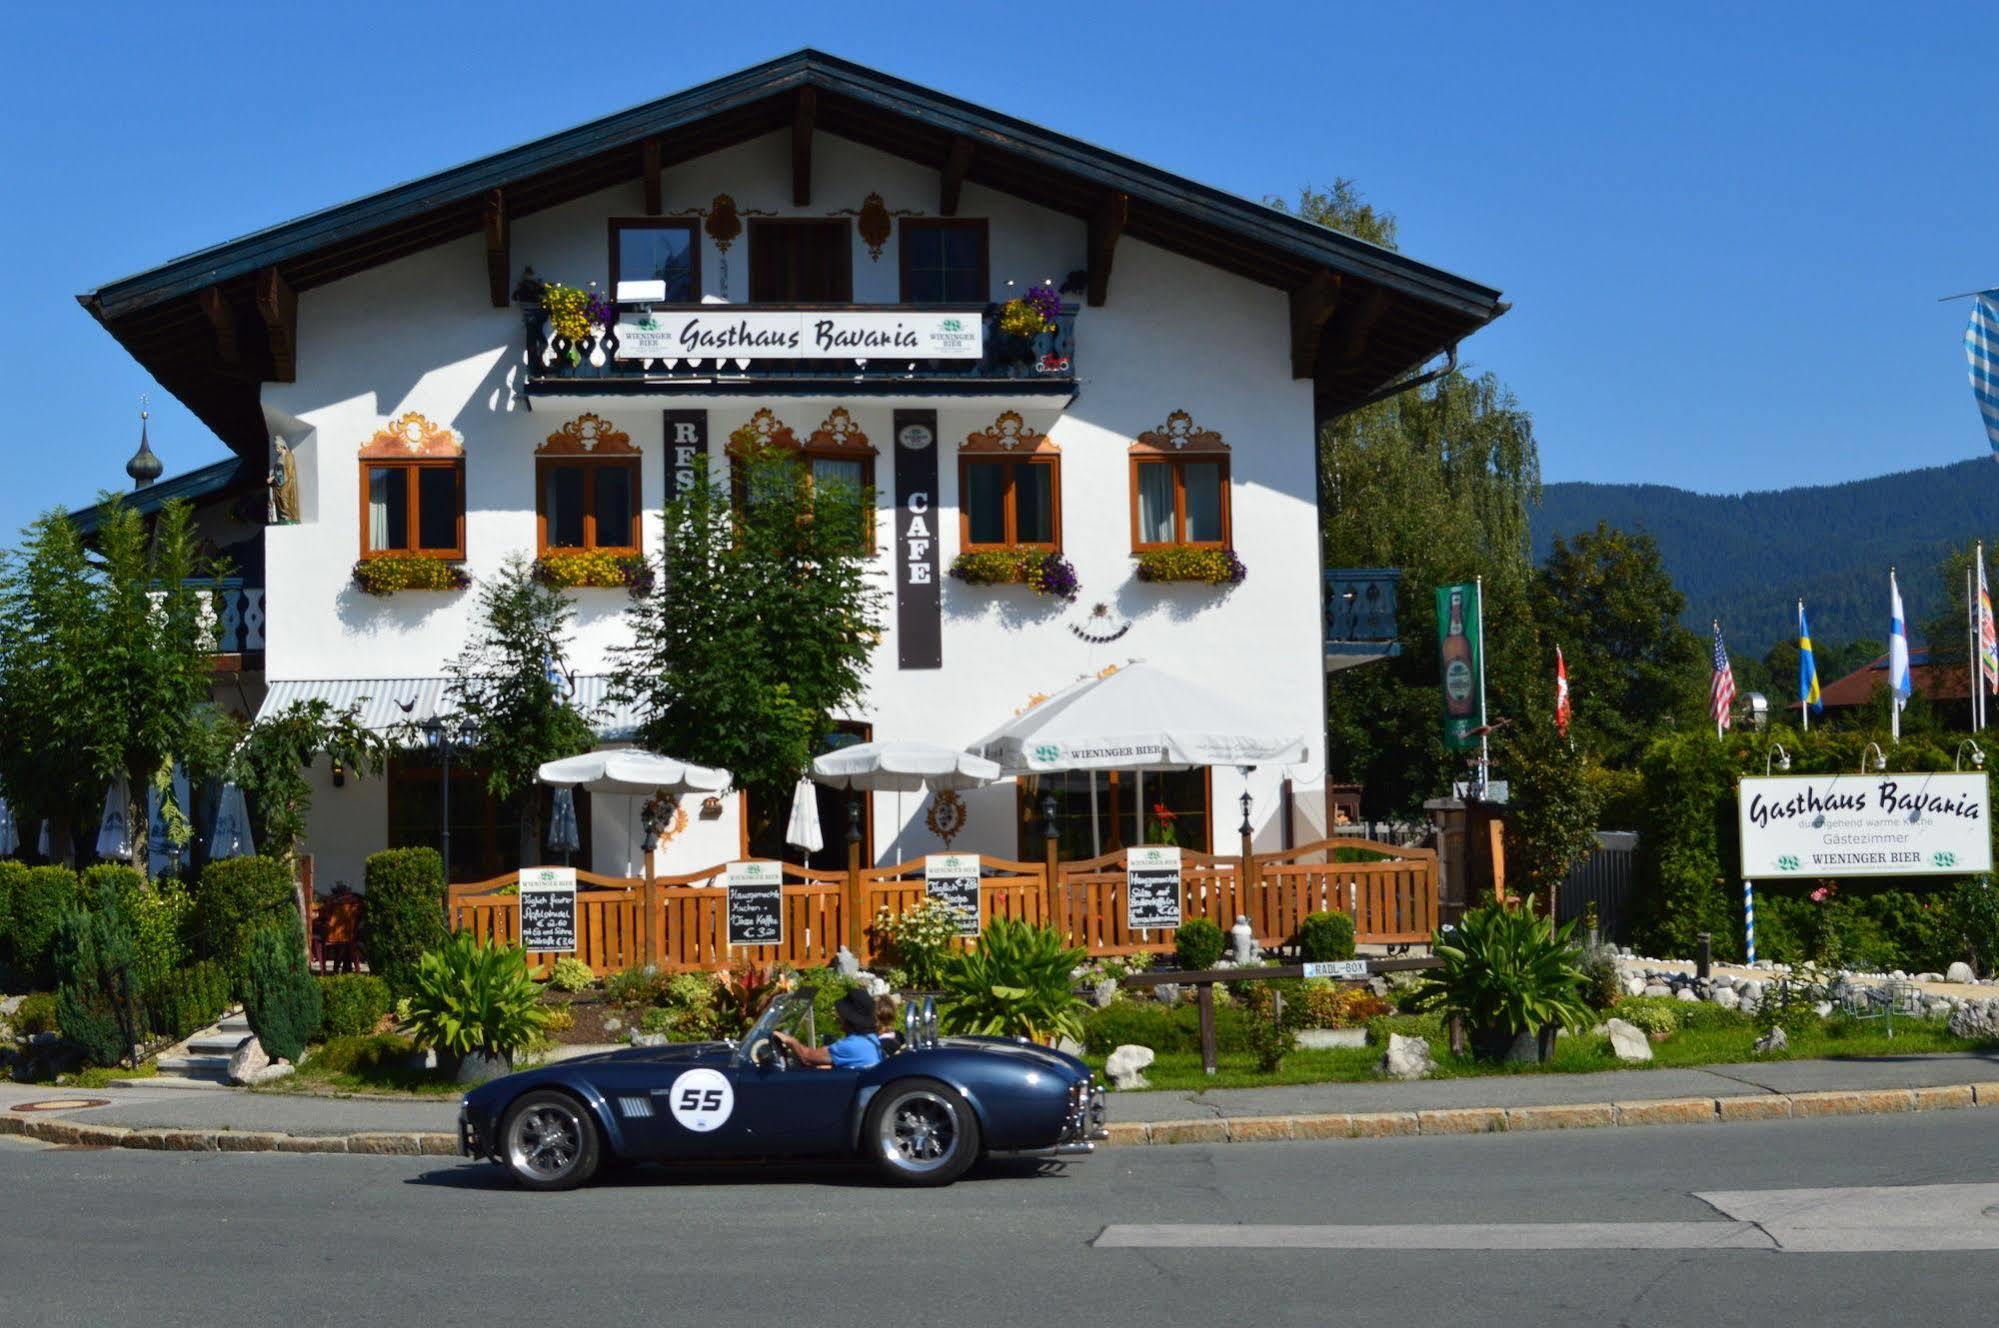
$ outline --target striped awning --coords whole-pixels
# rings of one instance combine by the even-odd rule
[[[337,710],[355,710],[364,726],[382,734],[410,724],[420,724],[452,713],[446,691],[447,679],[441,676],[394,678],[275,680],[270,683],[257,717],[260,721],[300,701],[321,699]],[[607,675],[576,675],[571,703],[588,717],[599,737],[607,741],[629,741],[636,732],[639,717],[633,707],[614,705],[607,700],[611,682]]]

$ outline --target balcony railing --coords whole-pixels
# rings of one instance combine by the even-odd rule
[[[1392,568],[1343,568],[1324,571],[1324,616],[1326,666],[1329,671],[1400,654],[1397,614],[1397,595],[1401,570]]]
[[[216,653],[226,655],[265,651],[265,589],[260,586],[245,586],[238,577],[221,580],[217,587]]]
[[[998,328],[998,307],[862,305],[814,306],[712,305],[623,306],[618,320],[574,341],[558,335],[538,305],[523,305],[525,389],[529,395],[650,392],[684,389],[743,393],[775,385],[792,388],[818,384],[841,392],[1073,395],[1076,381],[1074,338],[1076,306],[1064,303],[1052,329],[1030,339],[1010,336]],[[955,353],[924,358],[907,347],[930,348],[955,339]],[[787,358],[782,350],[800,345],[816,353]],[[856,355],[847,349],[862,344],[874,347]]]

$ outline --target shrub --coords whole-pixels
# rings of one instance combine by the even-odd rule
[[[1373,1019],[1390,1013],[1393,1007],[1363,986],[1343,985],[1318,979],[1303,982],[1296,997],[1302,1012],[1301,1028],[1335,1029],[1364,1027]],[[1294,998],[1287,992],[1287,1001]]]
[[[504,1057],[536,1041],[546,1026],[546,1013],[527,967],[525,953],[517,947],[489,946],[478,942],[467,932],[449,935],[439,947],[423,954],[416,963],[410,995],[410,1020],[417,1043],[457,1057],[479,1052]]]
[[[51,992],[37,992],[24,997],[13,1018],[13,1026],[21,1036],[30,1036],[40,1033],[57,1031],[59,1027],[57,996]]]
[[[1649,1035],[1670,1035],[1680,1027],[1680,1008],[1689,1004],[1669,997],[1632,997],[1621,1001],[1615,1015]]]
[[[320,1041],[340,1037],[372,1035],[391,1011],[394,1001],[387,983],[375,975],[341,974],[317,978],[322,997],[322,1015],[316,1034]]]
[[[892,915],[885,907],[879,912],[874,924],[878,949],[888,965],[902,972],[910,986],[920,990],[936,990],[939,985],[942,965],[958,934],[960,915],[954,907],[937,900],[926,899],[900,915]]]
[[[1070,986],[1070,974],[1086,952],[1067,948],[1057,930],[1003,917],[992,919],[971,951],[946,957],[939,976],[947,1002],[941,1012],[942,1024],[949,1032],[1020,1037],[1051,1044],[1063,1037],[1081,1040],[1083,1007]]]
[[[108,881],[100,881],[100,892],[92,909],[72,908],[59,925],[55,947],[59,984],[57,995],[58,1021],[63,1036],[79,1045],[93,1065],[112,1066],[130,1057],[143,1028],[131,969],[134,946],[117,904],[115,889]]]
[[[1951,911],[1969,960],[1980,975],[1991,975],[1999,966],[1999,889],[1990,876],[1967,879],[1958,883],[1951,897]]]
[[[1608,945],[1597,945],[1583,951],[1581,966],[1586,978],[1583,996],[1592,1009],[1605,1012],[1616,1006],[1624,994],[1616,949]]]
[[[179,1041],[217,1021],[229,1006],[232,983],[227,968],[214,960],[200,960],[178,971],[163,975],[144,988],[143,999],[151,1031],[157,1036]]]
[[[193,899],[185,883],[169,876],[149,880],[130,866],[102,864],[86,868],[81,879],[81,892],[86,899],[97,898],[106,883],[113,889],[126,925],[131,931],[134,947],[133,974],[143,989],[185,966],[190,958],[187,936],[192,927]]]
[[[391,1075],[404,1069],[414,1048],[410,1039],[390,1034],[331,1039],[313,1054],[312,1067],[316,1077],[324,1078],[335,1075],[360,1074],[375,1076],[387,1071]]]
[[[253,938],[261,928],[283,921],[287,913],[297,916],[291,871],[279,860],[258,855],[209,862],[203,869],[194,892],[192,943],[197,957],[215,958],[226,966],[240,989],[246,975],[248,951]]]
[[[263,1048],[272,1058],[298,1062],[310,1038],[319,1030],[323,1013],[322,990],[310,972],[301,921],[295,916],[283,925],[261,927],[255,932],[247,952],[243,993],[247,1019]]]
[[[1200,1050],[1198,1008],[1191,1004],[1169,1006],[1155,1001],[1120,1000],[1085,1016],[1082,1043],[1091,1054],[1106,1055],[1120,1045],[1130,1044],[1148,1047],[1159,1053],[1197,1054]],[[1238,1007],[1218,1007],[1215,1013],[1218,1051],[1234,1053],[1247,1049],[1243,1011]]]
[[[1447,1035],[1446,1021],[1441,1013],[1384,1015],[1368,1021],[1368,1040],[1371,1045],[1385,1046],[1391,1034],[1434,1042],[1443,1041]]]
[[[11,899],[26,879],[29,868],[24,864],[12,859],[0,859],[0,967],[11,966],[14,960],[11,920]]]
[[[572,956],[562,956],[555,961],[549,979],[549,985],[560,991],[572,993],[587,989],[595,983],[596,977],[589,965]]]
[[[605,982],[605,1000],[615,1008],[627,1012],[638,1011],[665,1003],[671,979],[665,973],[653,966],[636,966],[611,975]]]
[[[397,995],[414,992],[417,968],[422,956],[439,949],[447,939],[444,918],[446,887],[442,861],[436,850],[428,848],[402,848],[375,853],[366,860],[363,908],[363,939],[371,971],[384,978]]]
[[[1443,967],[1426,975],[1416,1006],[1463,1019],[1470,1034],[1488,1054],[1520,1034],[1560,1025],[1581,1029],[1595,1022],[1582,996],[1586,978],[1568,941],[1575,922],[1556,929],[1552,919],[1533,913],[1531,897],[1523,908],[1491,904],[1465,913],[1448,943],[1434,947]]]
[[[1299,926],[1295,942],[1304,961],[1317,963],[1352,959],[1356,954],[1354,920],[1342,911],[1322,910],[1308,915]]]
[[[676,1041],[711,1041],[717,1034],[716,983],[708,974],[684,973],[668,978],[660,991],[658,1004],[644,1010],[639,1022],[641,1031],[664,1034]]]
[[[1674,1004],[1683,1007],[1677,1013],[1680,1028],[1691,1031],[1712,1031],[1750,1026],[1754,1021],[1754,1016],[1738,1009],[1730,1009],[1707,1001],[1685,1002],[1675,1000]]]
[[[1226,939],[1220,928],[1208,919],[1196,918],[1183,922],[1176,935],[1176,958],[1181,970],[1204,970],[1213,968],[1225,951]]]
[[[1245,1004],[1244,1038],[1259,1070],[1265,1073],[1275,1073],[1294,1044],[1296,1031],[1307,1026],[1307,1010],[1301,983],[1261,983]],[[1280,994],[1284,998],[1281,1003],[1276,999]]]
[[[49,865],[31,868],[12,890],[9,911],[16,965],[25,984],[35,988],[52,988],[56,981],[54,939],[65,915],[83,904],[76,875],[66,867]]]

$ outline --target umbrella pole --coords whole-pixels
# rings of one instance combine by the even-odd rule
[[[861,819],[861,806],[859,792],[850,788],[849,807],[849,824],[847,832],[847,883],[846,888],[847,946],[856,959],[864,964],[869,960],[865,952],[866,920],[863,914],[864,901],[860,879],[863,835]]]
[[[1143,769],[1134,772],[1135,779],[1134,796],[1136,832],[1132,843],[1136,846],[1143,846],[1146,842],[1143,782]]]
[[[1100,856],[1102,851],[1098,815],[1098,796],[1095,775],[1097,771],[1091,770],[1088,774],[1090,785],[1091,828],[1092,838],[1092,857]]]

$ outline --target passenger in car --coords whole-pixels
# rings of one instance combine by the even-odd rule
[[[885,1056],[900,1049],[902,1039],[897,1027],[898,1013],[896,1001],[892,995],[885,993],[875,998],[876,1033],[878,1042]]]
[[[846,1034],[826,1047],[807,1047],[791,1034],[780,1030],[774,1033],[800,1064],[816,1068],[865,1069],[880,1063],[883,1057],[881,1046],[876,1036],[876,1002],[866,991],[856,988],[840,998],[834,1008]]]

